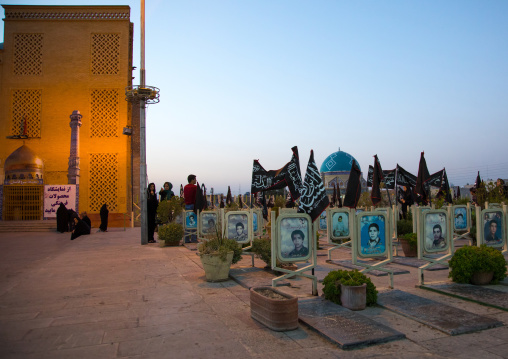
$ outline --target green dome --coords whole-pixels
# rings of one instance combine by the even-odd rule
[[[361,172],[361,168],[358,162],[354,157],[347,153],[339,150],[339,151],[333,153],[326,158],[323,162],[320,169],[320,173],[331,172],[350,172],[352,164],[354,160]]]

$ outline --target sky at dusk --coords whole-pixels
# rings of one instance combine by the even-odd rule
[[[339,149],[355,156],[365,176],[377,153],[383,169],[393,169],[398,164],[416,175],[421,152],[424,151],[430,174],[445,168],[452,185],[473,184],[478,170],[483,178],[508,178],[507,138],[508,132],[508,0],[382,1],[214,0],[146,1],[146,84],[160,88],[160,103],[148,107],[146,115],[148,180],[160,188],[165,180],[178,188],[191,172],[216,193],[225,192],[230,184],[233,194],[249,191],[253,160],[257,158],[266,170],[281,168],[291,157],[291,147],[298,146],[303,177],[312,148],[319,169],[327,156]],[[134,24],[134,84],[139,84],[140,45],[140,1],[0,1],[3,5],[127,5],[131,7],[131,20]],[[0,37],[3,42],[3,22]]]

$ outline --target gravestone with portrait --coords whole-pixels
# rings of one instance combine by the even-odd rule
[[[221,230],[221,222],[222,224],[221,217],[221,212],[218,208],[214,210],[207,210],[199,212],[198,221],[198,235],[200,239],[205,240],[213,236],[217,235],[217,232]]]
[[[351,247],[351,242],[353,226],[350,221],[354,216],[354,210],[353,212],[347,208],[337,208],[339,209],[327,208],[327,235],[328,243],[334,246],[328,249],[328,259],[331,260],[331,252],[342,247]]]
[[[188,243],[192,241],[197,241],[197,237],[198,223],[197,215],[191,210],[186,210],[188,211],[184,211],[183,215],[184,233],[185,242]]]
[[[363,211],[355,215],[354,222],[354,231],[352,241],[352,264],[366,268],[360,272],[365,273],[376,270],[388,273],[390,280],[389,288],[393,288],[393,271],[384,266],[392,262],[392,256],[391,219],[391,211]]]
[[[445,209],[437,209],[417,208],[417,216],[418,220],[417,237],[418,259],[428,263],[418,268],[418,278],[420,286],[424,284],[424,276],[423,271],[428,270],[432,267],[438,265],[448,266],[448,261],[451,257],[454,250],[452,222],[452,217],[449,211]]]
[[[498,249],[504,252],[507,251],[507,237],[506,228],[507,206],[503,206],[503,208],[493,208],[490,206],[480,212],[480,207],[477,207],[477,245],[479,246],[482,244]]]
[[[308,214],[283,212],[276,218],[275,213],[272,213],[272,228],[272,269],[286,274],[272,280],[272,286],[276,286],[278,281],[296,276],[300,276],[308,278],[312,280],[312,294],[317,296],[317,277],[311,274],[304,273],[315,268],[317,261],[315,244],[316,240],[315,234],[317,230],[317,222],[315,225]],[[283,264],[303,262],[310,262],[310,264],[294,270],[278,267],[277,260]]]
[[[471,228],[471,211],[469,203],[466,205],[461,205],[449,206],[449,214],[451,216],[453,223],[453,240],[456,241],[460,239],[468,239],[472,245],[472,241],[469,237]]]

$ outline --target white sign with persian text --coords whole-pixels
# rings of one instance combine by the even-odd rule
[[[56,217],[56,212],[60,204],[63,203],[67,209],[76,209],[76,185],[44,185],[44,217]]]

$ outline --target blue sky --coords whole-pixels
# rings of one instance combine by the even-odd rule
[[[428,167],[431,174],[445,167],[451,184],[460,185],[474,182],[478,169],[483,178],[508,178],[506,142],[508,131],[508,45],[508,1],[406,1],[378,1],[216,0],[156,1],[146,0],[146,83],[160,88],[161,103],[147,107],[147,160],[149,181],[160,187],[166,180],[178,187],[190,173],[196,174],[199,181],[221,193],[230,185],[233,193],[249,191],[253,159],[258,159],[266,169],[278,169],[291,159],[291,146],[298,145],[302,171],[306,168],[311,148],[319,168],[326,157],[340,148],[356,158],[365,174],[376,153],[384,169],[392,169],[398,164],[416,175],[421,151],[425,152]],[[135,84],[139,83],[140,1],[5,1],[1,4],[92,5],[130,5],[135,31]]]

